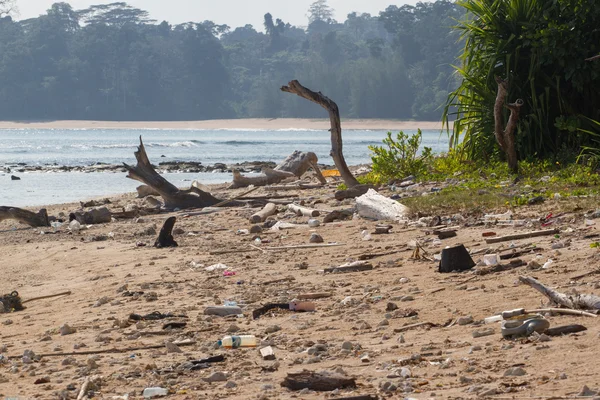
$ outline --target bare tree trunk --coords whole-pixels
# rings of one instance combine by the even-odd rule
[[[342,150],[342,132],[338,105],[333,101],[319,92],[315,92],[302,86],[296,79],[288,83],[288,85],[281,88],[282,91],[295,94],[319,105],[328,111],[331,125],[331,138],[332,148],[330,153],[336,166],[339,171],[344,182],[349,188],[359,185],[359,183],[350,171],[345,161]]]
[[[496,81],[498,85],[498,91],[494,107],[495,128],[494,133],[498,144],[500,148],[506,155],[509,168],[513,173],[518,173],[518,158],[515,145],[515,138],[514,133],[519,118],[520,108],[523,104],[523,100],[517,99],[515,103],[506,104],[511,113],[506,128],[503,128],[503,110],[508,92],[508,81],[500,78],[496,77]]]
[[[221,201],[210,194],[199,189],[193,186],[186,190],[181,190],[169,182],[158,173],[151,164],[146,153],[141,136],[140,137],[140,144],[137,151],[134,154],[137,160],[137,165],[134,167],[124,163],[125,168],[129,171],[127,177],[141,182],[153,188],[164,199],[165,207],[171,209],[177,208],[181,209],[190,208],[201,208],[213,206]]]
[[[596,310],[600,309],[600,297],[593,295],[586,294],[568,295],[559,292],[544,285],[535,279],[527,276],[520,276],[519,280],[523,283],[528,285],[535,289],[550,299],[554,303],[570,309],[577,309]]]
[[[32,227],[46,227],[50,226],[50,225],[46,209],[41,209],[38,213],[34,213],[30,211],[14,207],[0,206],[0,222],[6,219],[13,219],[28,225]]]

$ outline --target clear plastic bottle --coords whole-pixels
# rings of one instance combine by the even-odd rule
[[[226,348],[253,347],[257,347],[257,338],[253,335],[240,335],[238,336],[226,336],[221,340],[218,341],[219,346]]]

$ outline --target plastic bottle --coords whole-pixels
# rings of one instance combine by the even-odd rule
[[[74,220],[70,222],[69,227],[72,232],[76,234],[80,232],[81,227],[80,223],[76,220]]]
[[[164,388],[158,387],[151,387],[149,388],[145,388],[143,392],[143,396],[147,399],[157,397],[167,396],[168,394],[168,390]]]
[[[218,345],[225,348],[253,347],[257,347],[257,338],[253,335],[241,335],[237,336],[226,336],[221,340],[218,341]]]

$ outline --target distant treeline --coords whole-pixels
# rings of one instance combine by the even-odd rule
[[[75,10],[67,3],[57,3],[38,18],[16,21],[9,16],[0,19],[0,119],[194,120],[199,119],[261,117],[323,117],[322,109],[298,98],[280,93],[279,88],[293,78],[312,89],[321,91],[337,102],[344,116],[359,118],[408,118],[439,120],[448,93],[459,85],[452,75],[452,66],[461,47],[458,35],[452,28],[465,11],[452,1],[446,0],[401,7],[391,6],[377,16],[353,13],[343,22],[335,21],[326,0],[318,0],[309,9],[308,27],[296,27],[269,14],[264,15],[264,33],[249,25],[235,29],[208,21],[175,25],[151,20],[147,12],[122,3],[93,6],[84,10]]]

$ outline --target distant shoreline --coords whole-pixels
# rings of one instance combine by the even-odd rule
[[[328,119],[314,119],[283,118],[279,119],[235,119],[188,121],[98,121],[76,120],[44,121],[0,121],[0,129],[183,129],[214,130],[218,129],[241,130],[247,129],[252,130],[274,130],[289,129],[328,130],[330,126]],[[342,119],[342,129],[379,130],[387,130],[394,131],[419,129],[442,130],[442,121],[408,121],[373,119]]]

